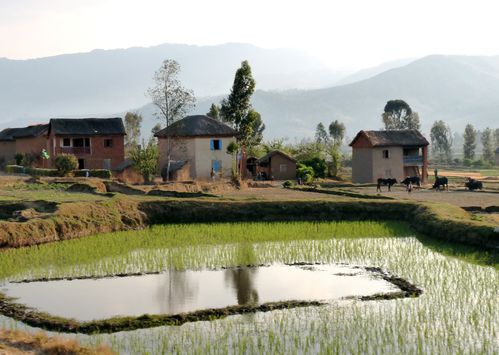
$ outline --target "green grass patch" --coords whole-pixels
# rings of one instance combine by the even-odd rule
[[[289,222],[267,223],[229,223],[157,225],[143,230],[108,233],[91,236],[86,238],[17,249],[9,249],[0,253],[0,278],[40,278],[47,277],[108,275],[132,272],[149,272],[172,268],[180,269],[189,268],[201,268],[206,266],[206,260],[211,259],[209,264],[216,267],[234,265],[259,264],[251,251],[251,244],[268,242],[282,242],[302,240],[325,240],[335,238],[358,238],[367,237],[376,238],[414,235],[407,224],[401,222],[344,221],[340,222]],[[238,252],[230,256],[219,249],[218,260],[211,260],[212,246],[230,245],[233,249],[237,243]]]

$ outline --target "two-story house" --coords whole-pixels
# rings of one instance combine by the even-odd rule
[[[428,147],[429,143],[423,135],[417,130],[386,130],[384,131],[360,131],[349,145],[352,147],[352,181],[355,183],[373,183],[379,178],[395,178],[400,181],[409,176],[419,176],[423,182],[427,180],[428,174]]]
[[[172,169],[177,169],[186,166],[189,168],[188,175],[190,179],[210,179],[212,168],[217,177],[230,177],[234,157],[227,153],[227,148],[231,141],[235,141],[235,130],[222,122],[204,115],[194,115],[188,116],[172,124],[168,127],[154,134],[158,138],[159,160],[159,167],[163,172],[168,163],[168,155],[170,155],[170,174],[173,173]]]

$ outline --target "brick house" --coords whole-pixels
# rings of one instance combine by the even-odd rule
[[[385,131],[360,131],[350,144],[352,148],[352,181],[355,183],[373,183],[379,178],[395,178],[400,181],[409,176],[419,176],[423,182],[427,181],[428,173],[428,147],[429,143],[419,131],[415,130],[387,130]]]
[[[124,153],[124,141],[125,129],[121,118],[83,118],[81,119],[51,119],[48,124],[32,126],[21,128],[9,128],[0,132],[0,157],[9,163],[14,163],[14,154],[30,154],[37,158],[32,164],[36,167],[54,167],[55,158],[58,154],[67,153],[75,155],[78,159],[79,169],[112,169],[118,166],[125,160]],[[43,148],[49,153],[50,157],[48,161],[43,161],[40,157]]]
[[[33,164],[37,166],[42,165],[42,161],[39,158],[41,151],[47,147],[47,141],[46,137],[49,124],[41,124],[37,125],[33,125],[21,128],[9,128],[5,129],[0,132],[0,161],[3,161],[3,164],[15,164],[15,154],[26,154],[32,156],[34,160]]]
[[[125,129],[121,118],[107,118],[103,119],[95,118],[86,118],[82,119],[51,119],[49,124],[48,137],[48,151],[51,156],[52,165],[56,156],[61,153],[67,153],[75,155],[78,160],[78,169],[113,169],[120,165],[125,159],[124,141]]]
[[[218,177],[230,177],[233,162],[233,158],[226,150],[229,144],[235,140],[235,130],[222,122],[204,115],[195,115],[186,117],[159,131],[154,136],[158,138],[159,160],[159,168],[164,176],[168,162],[168,156],[169,144],[171,149],[170,156],[170,179],[181,178],[185,180],[190,179],[210,179],[210,175],[212,168]],[[179,169],[186,170],[181,173],[176,172]]]

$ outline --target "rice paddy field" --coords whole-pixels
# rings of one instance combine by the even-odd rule
[[[168,326],[109,334],[87,335],[70,335],[86,345],[106,344],[119,353],[143,354],[186,353],[203,354],[252,353],[309,354],[370,353],[499,354],[499,257],[494,253],[436,241],[430,238],[417,235],[405,224],[393,222],[293,222],[289,223],[252,223],[169,225],[152,227],[146,230],[114,233],[27,248],[5,250],[0,255],[0,282],[30,279],[90,276],[96,277],[127,273],[152,272],[166,270],[213,269],[231,266],[290,263],[345,263],[351,265],[380,267],[422,288],[424,292],[420,297],[380,301],[339,301],[331,304],[233,316],[218,320],[187,323],[181,326]],[[35,330],[17,321],[0,316],[0,328]]]

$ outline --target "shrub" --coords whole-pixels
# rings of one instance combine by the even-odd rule
[[[78,162],[77,158],[74,156],[75,155],[62,153],[55,158],[55,165],[57,169],[61,174],[62,175],[66,175],[70,172],[74,170],[78,167]]]
[[[299,163],[298,165],[297,163],[297,177],[301,179],[303,182],[307,184],[312,182],[314,177],[314,171],[312,167],[304,165]]]
[[[34,176],[42,176],[55,177],[60,175],[59,171],[56,169],[49,169],[37,168],[27,167],[16,165],[7,165],[5,169],[7,173],[20,174],[28,174]]]
[[[24,155],[20,153],[16,153],[14,157],[15,161],[17,166],[21,166],[23,162],[24,156]]]
[[[73,171],[74,176],[77,177],[94,177],[104,179],[109,179],[113,176],[112,175],[111,171],[106,169],[85,169],[81,170],[77,170]]]
[[[283,183],[283,187],[286,188],[290,188],[296,185],[295,184],[293,181],[287,180]]]
[[[328,168],[328,167],[325,160],[321,158],[317,157],[310,159],[303,162],[303,164],[312,168],[314,173],[313,176],[316,177],[321,178],[325,178],[327,174]]]

